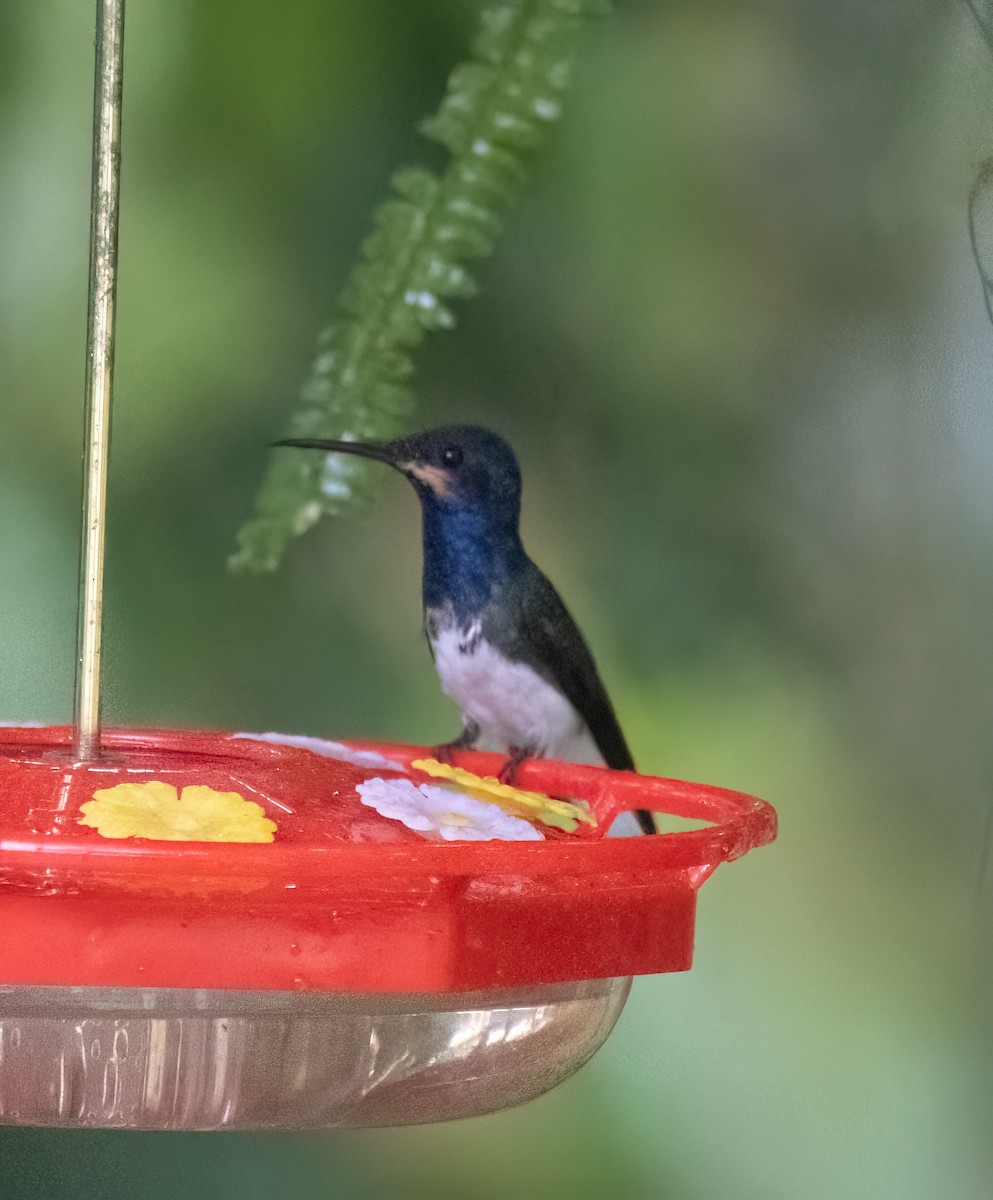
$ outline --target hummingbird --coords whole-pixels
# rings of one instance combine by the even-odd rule
[[[421,504],[423,537],[422,597],[424,629],[443,690],[461,709],[462,729],[458,738],[437,748],[441,757],[480,746],[509,756],[500,777],[509,780],[527,757],[550,757],[573,762],[602,763],[613,769],[635,770],[633,759],[587,643],[552,583],[526,553],[520,536],[521,476],[515,453],[502,437],[481,426],[451,424],[388,441],[367,442],[303,438],[281,440],[274,445],[350,454],[382,462],[399,472],[413,485]],[[650,812],[637,810],[637,822],[645,833],[657,832]]]

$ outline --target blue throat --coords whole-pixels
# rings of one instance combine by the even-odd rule
[[[509,529],[494,520],[493,515],[473,509],[431,503],[423,506],[423,600],[425,608],[439,608],[449,604],[460,621],[469,622],[486,606],[496,585],[503,582],[519,570],[525,557],[516,527]]]

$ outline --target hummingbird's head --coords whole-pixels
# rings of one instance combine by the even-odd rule
[[[408,478],[418,493],[423,506],[444,511],[473,511],[516,528],[519,515],[521,483],[517,460],[510,446],[496,434],[480,426],[454,425],[434,428],[386,442],[359,442],[317,439],[288,439],[274,444],[357,455],[386,463]]]

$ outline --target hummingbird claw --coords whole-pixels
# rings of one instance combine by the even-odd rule
[[[514,786],[517,773],[521,765],[526,759],[537,756],[531,747],[516,747],[510,746],[508,757],[497,776],[501,783]]]
[[[456,751],[463,748],[459,741],[455,740],[450,742],[437,745],[432,748],[432,755],[438,761],[447,765],[451,765]]]
[[[473,724],[467,724],[457,739],[433,747],[433,755],[439,761],[448,765],[452,765],[456,752],[463,750],[470,750],[474,748],[480,736],[479,727]]]

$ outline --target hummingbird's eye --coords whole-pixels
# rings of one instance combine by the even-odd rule
[[[453,446],[445,448],[442,452],[441,457],[442,464],[447,467],[457,467],[463,462],[463,451],[458,447]]]

